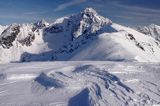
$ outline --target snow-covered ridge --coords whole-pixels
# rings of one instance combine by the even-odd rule
[[[0,37],[0,63],[6,62],[23,61],[33,61],[66,60],[98,60],[121,61],[129,61],[152,62],[160,62],[160,42],[156,39],[150,36],[147,36],[135,30],[115,23],[111,21],[111,20],[100,15],[92,8],[87,8],[80,13],[66,17],[62,17],[51,23],[49,23],[43,20],[33,24],[13,24],[7,27],[2,33]]]
[[[153,37],[157,40],[160,41],[160,26],[153,24],[146,26],[141,26],[137,28],[138,31],[145,34]]]

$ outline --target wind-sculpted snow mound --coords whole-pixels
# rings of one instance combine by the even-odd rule
[[[35,80],[36,82],[43,86],[47,89],[49,89],[51,87],[58,88],[63,87],[63,84],[60,83],[63,83],[57,80],[52,77],[53,78],[48,77],[45,73],[41,73]]]
[[[3,65],[0,69],[1,73],[0,76],[0,93],[1,97],[0,101],[0,105],[7,106],[8,104],[17,105],[27,105],[31,106],[40,105],[54,105],[75,106],[116,106],[123,105],[127,106],[138,105],[138,106],[145,105],[145,106],[158,105],[160,104],[160,96],[159,92],[160,88],[160,81],[159,77],[160,73],[159,71],[160,69],[159,64],[153,64],[135,63],[137,62],[132,63],[96,62],[82,62],[77,62],[62,62],[30,63],[17,64],[17,63],[7,65]],[[17,78],[14,77],[17,76]]]

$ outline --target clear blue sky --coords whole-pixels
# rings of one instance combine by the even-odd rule
[[[95,9],[102,15],[109,18],[114,22],[116,22],[122,24],[131,26],[140,25],[145,25],[153,23],[160,25],[160,0],[0,0],[0,24],[3,25],[14,23],[21,23],[34,22],[38,20],[44,19],[48,21],[51,21],[56,19],[56,18],[80,12],[82,10],[87,7],[91,7]]]

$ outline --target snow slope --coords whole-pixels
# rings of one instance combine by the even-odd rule
[[[160,54],[160,47],[156,45],[158,44],[155,42],[157,42],[154,38],[146,36],[145,35],[134,30],[130,28],[129,28],[116,24],[113,23],[111,26],[113,28],[116,30],[117,30],[117,32],[109,33],[103,33],[101,34],[87,46],[81,50],[72,57],[72,60],[77,60],[81,59],[88,60],[101,60],[120,61],[134,61],[147,62],[145,61],[151,62],[149,61],[155,62],[159,62],[160,58],[159,52]]]
[[[77,62],[73,61],[69,61],[67,62],[46,62],[14,63],[4,65],[0,65],[0,106],[6,106],[10,105],[15,106],[120,106],[118,105],[127,106],[156,106],[160,105],[160,78],[159,80],[160,72],[160,64],[143,63],[131,62],[132,63],[114,62],[107,62],[81,61]]]
[[[0,34],[9,26],[4,26],[0,25]]]
[[[0,37],[0,63],[12,62],[21,61],[25,62],[26,61],[44,61],[67,60],[96,60],[119,61],[128,61],[151,62],[160,62],[160,42],[155,39],[154,37],[148,36],[128,27],[116,24],[109,19],[102,16],[97,13],[94,9],[90,8],[86,8],[85,10],[77,14],[66,17],[62,17],[51,23],[47,23],[47,22],[43,20],[33,24],[13,24],[6,28],[3,32]]]

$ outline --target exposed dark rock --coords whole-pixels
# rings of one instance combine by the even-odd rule
[[[53,33],[59,33],[63,31],[63,27],[57,24],[56,24],[51,27],[45,29],[46,32]]]
[[[12,33],[11,32],[10,36],[2,36],[0,39],[0,46],[1,44],[3,48],[5,48],[9,49],[13,44],[12,44],[14,40],[15,40],[17,36],[20,31],[20,26],[14,26],[16,27],[11,27]],[[2,34],[3,34],[9,29],[7,29],[4,31],[3,32]]]
[[[132,40],[136,40],[132,34],[128,34],[128,35],[131,41]]]
[[[128,33],[126,36],[127,38],[135,43],[137,47],[144,51],[145,51],[144,47],[135,39],[133,35]]]
[[[136,46],[140,48],[141,50],[145,51],[143,47],[140,43],[136,43]]]
[[[29,37],[28,35],[25,39],[17,41],[23,45],[30,46],[31,46],[33,41],[34,41],[35,37],[35,35],[33,34],[29,34]]]

